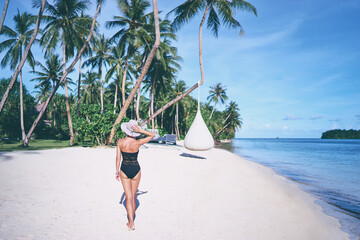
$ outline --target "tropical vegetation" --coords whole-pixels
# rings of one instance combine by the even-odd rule
[[[69,145],[87,142],[96,145],[104,145],[113,142],[113,138],[123,138],[121,131],[117,131],[121,122],[136,119],[148,128],[157,128],[162,133],[174,133],[180,139],[184,138],[197,112],[198,101],[188,94],[204,82],[203,64],[201,42],[202,26],[207,18],[207,26],[217,38],[220,25],[237,29],[242,33],[242,26],[234,17],[237,10],[244,10],[257,14],[256,9],[249,2],[238,0],[186,1],[168,14],[174,14],[173,22],[168,19],[159,19],[156,1],[151,12],[151,3],[147,0],[117,0],[120,12],[106,22],[107,28],[116,30],[114,36],[107,36],[101,32],[100,24],[95,21],[101,8],[102,0],[97,0],[97,11],[93,19],[84,13],[90,6],[90,0],[55,0],[46,2],[37,0],[33,7],[44,6],[44,15],[33,16],[25,12],[18,12],[14,18],[16,29],[11,29],[4,23],[0,35],[5,40],[0,43],[0,52],[6,52],[1,63],[2,67],[17,68],[25,50],[29,46],[26,62],[33,68],[31,81],[35,83],[35,91],[30,94],[22,83],[21,64],[19,79],[14,75],[0,80],[0,94],[3,98],[3,106],[0,110],[0,139],[23,140],[25,147],[31,139],[48,139],[69,140]],[[220,82],[210,86],[208,100],[200,103],[200,108],[207,125],[215,140],[235,138],[235,133],[242,125],[239,106],[227,96],[225,86]],[[177,40],[176,31],[199,12],[203,14],[200,26],[199,36],[200,46],[199,53],[201,80],[190,88],[187,84],[195,84],[177,78],[181,68],[182,59],[174,45]],[[40,30],[35,43],[44,53],[35,55],[30,51],[30,38],[37,33],[36,25],[40,23]],[[78,79],[73,79],[68,75],[79,60]],[[65,95],[56,92],[59,87],[63,88]],[[11,91],[11,82],[14,77],[16,81]],[[216,107],[225,105],[222,111]]]
[[[344,130],[339,129],[335,129],[333,130],[329,130],[325,132],[323,132],[321,138],[324,139],[360,139],[360,130],[356,130],[352,129],[348,130],[342,129]]]

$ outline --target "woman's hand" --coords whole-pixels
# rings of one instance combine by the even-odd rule
[[[117,172],[116,175],[116,180],[119,181],[120,181],[120,172]]]
[[[142,129],[137,125],[133,125],[132,127],[133,131],[138,132],[140,132]]]

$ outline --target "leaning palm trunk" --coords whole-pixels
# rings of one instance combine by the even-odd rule
[[[221,129],[217,132],[214,138],[217,139],[220,135],[230,124],[230,122],[228,123]]]
[[[110,135],[107,140],[107,144],[109,145],[112,141],[115,134],[115,126],[120,123],[125,114],[127,109],[132,101],[135,94],[146,74],[154,57],[157,50],[160,44],[160,37],[159,20],[158,13],[157,0],[153,0],[153,11],[154,17],[156,36],[155,43],[150,52],[146,60],[144,67],[141,71],[141,73],[137,80],[136,84],[135,85],[127,99],[116,120],[114,123],[110,133]]]
[[[209,120],[211,120],[213,114],[215,109],[215,104],[210,115]]]
[[[26,135],[25,132],[24,126],[24,122],[23,105],[23,87],[22,76],[22,72],[21,70],[19,75],[20,81],[20,118],[21,126],[22,140],[24,140]]]
[[[66,107],[68,122],[69,127],[70,139],[69,145],[72,146],[74,142],[74,136],[72,122],[70,108],[70,106],[68,98],[68,93],[67,80],[65,77],[64,81],[65,91],[65,99]],[[65,75],[66,71],[66,48],[65,35],[63,30],[63,75]]]
[[[88,37],[84,44],[78,53],[77,57],[76,57],[72,63],[68,68],[65,73],[50,94],[45,103],[34,122],[27,135],[24,141],[23,146],[28,146],[29,141],[32,134],[34,130],[44,113],[50,101],[57,90],[67,76],[67,74],[71,71],[78,60],[87,46],[93,34],[94,29],[97,17],[101,8],[101,6],[102,0],[99,0],[96,12],[94,17],[93,20],[90,32]],[[45,5],[45,0],[43,0],[43,1]]]
[[[0,22],[0,33],[2,28],[4,22],[7,11],[8,6],[9,2],[9,0],[6,0],[5,3],[3,11]]]
[[[17,68],[4,94],[2,100],[0,104],[0,112],[1,112],[6,101],[9,93],[12,88],[14,83],[18,76],[25,62],[28,55],[30,49],[35,39],[38,32],[41,19],[43,12],[45,6],[46,0],[42,0],[41,8],[40,8],[35,27],[33,34],[28,44],[25,49],[25,51]]]
[[[201,80],[185,92],[169,102],[162,107],[157,111],[154,113],[147,119],[141,123],[141,126],[143,126],[150,122],[153,119],[159,114],[166,109],[178,101],[182,99],[190,93],[199,86],[203,84],[204,80],[203,62],[202,59],[202,32],[203,24],[206,18],[209,8],[209,4],[207,4],[206,8],[199,27],[199,59],[201,75]]]

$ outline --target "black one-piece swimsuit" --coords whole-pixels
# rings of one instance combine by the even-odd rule
[[[120,170],[121,168],[121,170],[128,178],[133,179],[137,174],[140,170],[140,166],[137,160],[138,155],[139,151],[138,151],[134,153],[130,153],[121,151],[123,159],[122,162]]]

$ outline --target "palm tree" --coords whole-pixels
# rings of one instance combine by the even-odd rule
[[[177,49],[171,46],[169,41],[165,39],[165,40],[161,42],[158,51],[154,60],[151,65],[148,73],[144,81],[145,85],[145,90],[150,90],[150,113],[149,118],[154,112],[154,102],[157,97],[161,91],[169,91],[173,82],[175,75],[180,68],[180,64],[177,62],[181,60],[181,57],[177,55]],[[152,119],[152,128],[154,128],[154,119]]]
[[[23,55],[14,73],[6,90],[4,94],[0,103],[0,112],[1,112],[8,96],[10,91],[12,88],[28,56],[31,47],[35,39],[38,32],[42,16],[45,7],[46,1],[47,0],[41,0],[40,4],[40,0],[38,2],[38,3],[33,4],[38,8],[40,7],[38,15],[33,33],[26,47]]]
[[[124,52],[125,54],[124,48],[122,45],[120,45],[113,47],[111,52],[111,56],[109,59],[109,63],[110,67],[106,74],[105,79],[107,83],[111,77],[115,74],[114,81],[115,79],[115,84],[114,103],[114,115],[116,112],[116,107],[118,91],[118,87],[121,79],[122,79],[124,73],[123,71],[123,67],[125,60]],[[125,95],[125,91],[126,90],[122,91]]]
[[[45,102],[43,107],[40,111],[34,122],[27,135],[23,143],[23,147],[27,147],[31,136],[35,128],[46,110],[51,99],[54,95],[58,88],[64,81],[64,80],[67,76],[67,75],[73,68],[88,45],[90,41],[93,34],[96,22],[97,17],[101,9],[102,4],[102,0],[97,0],[97,6],[95,14],[93,18],[90,31],[88,36],[82,47],[78,52],[77,55],[65,72],[61,78],[59,82],[52,91],[49,96]],[[42,7],[39,13],[38,20],[36,24],[35,32],[36,32],[38,27],[39,21],[40,16],[41,18],[42,10],[45,5],[46,0],[42,0]],[[0,104],[0,108],[1,110],[1,106]],[[27,49],[29,46],[28,44]]]
[[[225,120],[223,122],[223,126],[217,133],[214,138],[217,139],[220,135],[223,132],[227,129],[228,133],[228,137],[230,135],[231,137],[235,136],[235,131],[240,128],[242,127],[242,119],[239,112],[240,111],[237,103],[233,101],[231,101],[227,107],[224,112],[227,116]]]
[[[213,107],[212,111],[210,115],[209,120],[211,119],[215,109],[216,104],[217,104],[220,102],[222,105],[228,98],[226,94],[226,88],[221,85],[221,83],[218,83],[213,86],[210,86],[210,89],[209,94],[210,94],[207,99],[208,100],[210,99],[209,103],[213,102],[215,103]]]
[[[30,81],[36,81],[40,82],[35,86],[35,88],[39,88],[43,91],[43,95],[41,98],[42,100],[44,95],[45,96],[49,96],[51,92],[55,87],[60,80],[62,76],[62,65],[58,55],[52,55],[51,57],[46,59],[45,66],[39,62],[36,62],[36,65],[40,67],[41,71],[35,71],[33,73],[38,76]],[[54,109],[53,114],[53,125],[55,128],[56,124],[56,102],[57,101],[53,100],[53,105]],[[69,78],[68,81],[70,80]]]
[[[48,4],[46,5],[46,9],[50,16],[44,16],[45,20],[48,22],[44,29],[44,33],[40,41],[42,45],[46,48],[45,54],[48,55],[58,44],[61,41],[63,53],[63,73],[65,76],[66,68],[66,61],[68,57],[72,57],[74,53],[75,47],[81,45],[82,40],[81,37],[81,33],[87,33],[89,29],[85,28],[89,25],[90,18],[86,17],[80,17],[79,15],[86,9],[87,9],[90,2],[87,0],[55,0],[54,5]],[[65,77],[64,81],[65,89],[66,107],[69,127],[70,135],[70,145],[73,145],[74,137],[70,108],[68,97],[68,92],[67,81]]]
[[[111,143],[115,134],[116,126],[116,125],[120,123],[126,112],[135,95],[139,88],[148,70],[153,59],[160,44],[160,39],[159,18],[158,13],[157,0],[153,0],[153,8],[154,20],[156,36],[155,39],[155,43],[149,53],[148,57],[147,57],[144,65],[141,70],[141,72],[133,88],[125,102],[123,107],[117,117],[113,125],[109,136],[107,140],[107,144]]]
[[[4,6],[3,11],[0,22],[0,33],[3,25],[3,21],[4,22],[7,11],[8,6],[9,2],[9,0],[5,0],[5,2]]]
[[[83,79],[81,87],[82,104],[92,104],[97,103],[98,105],[100,99],[99,92],[100,94],[99,88],[100,90],[99,74],[94,72],[87,71],[85,74],[82,74]]]
[[[131,0],[130,2],[127,0],[118,0],[117,2],[121,12],[123,16],[113,16],[114,20],[106,22],[106,26],[109,28],[118,27],[116,28],[122,27],[119,31],[115,33],[111,39],[115,41],[120,38],[119,45],[127,46],[127,53],[125,62],[123,78],[122,83],[122,89],[125,89],[125,83],[127,76],[127,70],[128,66],[129,58],[137,49],[151,41],[148,34],[144,28],[146,25],[146,20],[150,14],[145,14],[145,12],[150,5],[150,3],[146,0]],[[125,104],[125,92],[122,92],[122,103]]]
[[[174,91],[175,97],[177,97],[181,95],[186,89],[186,85],[184,81],[180,80],[174,83]],[[180,137],[179,124],[179,102],[176,102],[176,108],[175,125],[175,131],[179,140]]]
[[[82,56],[87,56],[91,55],[91,50],[90,46],[87,46],[85,50],[79,59],[78,71],[78,75],[77,96],[77,115],[81,114],[80,113],[80,95],[81,79],[82,73],[81,75],[82,63]],[[80,32],[80,39],[83,41],[78,45],[76,46],[77,50],[78,53],[86,40],[86,35],[88,35],[88,32]],[[86,29],[90,29],[91,27],[91,22],[89,21],[84,23],[89,25],[84,28]],[[85,16],[82,12],[80,16],[82,18],[86,17],[90,18],[89,16]]]
[[[107,65],[109,61],[112,57],[110,54],[111,48],[109,39],[106,39],[104,35],[98,35],[100,36],[94,38],[91,45],[92,45],[92,51],[93,51],[95,55],[86,60],[83,65],[86,66],[92,66],[92,68],[98,67],[98,71],[100,80],[100,98],[101,108],[101,112],[102,114],[104,110],[103,101],[104,101],[103,96],[103,86],[102,71],[102,67]]]
[[[7,26],[3,27],[1,34],[8,36],[9,38],[0,44],[0,53],[7,49],[7,50],[1,62],[1,66],[4,67],[10,64],[10,69],[15,69],[18,65],[22,56],[25,47],[28,43],[33,33],[32,25],[36,22],[35,21],[34,17],[30,14],[26,12],[20,14],[19,9],[17,13],[13,19],[15,23],[15,31]],[[23,141],[26,135],[24,127],[23,108],[23,90],[22,71],[20,70],[19,78],[20,80],[20,118],[22,137]],[[33,69],[34,67],[34,59],[33,55],[30,50],[26,60]]]
[[[252,12],[257,16],[257,12],[255,7],[249,3],[243,0],[188,0],[168,13],[168,14],[175,13],[175,18],[172,24],[174,30],[177,30],[200,12],[204,13],[199,26],[199,60],[201,75],[201,80],[185,92],[165,105],[144,122],[141,124],[143,125],[150,121],[153,118],[170,106],[183,98],[199,86],[203,84],[204,78],[202,54],[202,31],[203,25],[209,12],[209,16],[207,22],[207,27],[211,29],[216,38],[218,35],[218,30],[221,22],[227,26],[227,27],[239,29],[241,35],[243,31],[241,24],[233,17],[238,9]]]

